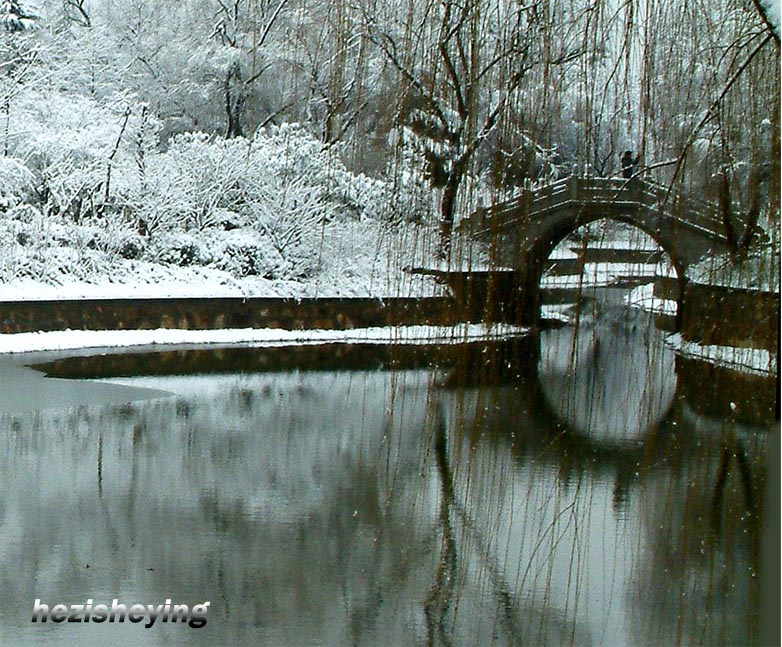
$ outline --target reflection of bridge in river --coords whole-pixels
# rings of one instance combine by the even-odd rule
[[[753,591],[752,580],[741,572],[758,568],[753,546],[757,536],[756,516],[763,475],[757,459],[766,434],[739,431],[740,424],[702,419],[682,396],[686,391],[674,371],[673,356],[649,357],[645,369],[637,370],[638,344],[618,342],[614,349],[615,367],[599,355],[612,351],[598,346],[606,341],[599,336],[575,353],[581,359],[566,361],[569,339],[554,344],[554,358],[543,347],[536,370],[486,393],[476,384],[469,412],[466,395],[458,391],[444,409],[453,412],[447,426],[454,458],[448,468],[456,475],[469,475],[468,483],[454,494],[451,507],[459,513],[461,523],[452,533],[478,543],[473,528],[491,527],[500,539],[494,557],[501,566],[496,572],[513,572],[504,560],[510,554],[524,565],[513,581],[498,580],[494,587],[515,592],[512,608],[524,615],[530,607],[558,610],[573,621],[573,639],[552,644],[589,644],[577,630],[585,631],[593,644],[664,644],[689,641],[700,630],[705,643],[747,642],[747,627],[729,620],[746,614]],[[726,549],[734,530],[743,523],[740,549]],[[717,581],[731,582],[729,595],[715,594]],[[681,618],[680,634],[662,618]],[[688,609],[683,598],[698,599],[694,609]],[[622,422],[629,424],[630,437],[623,433]],[[712,610],[704,621],[703,605]],[[632,622],[624,615],[632,608]],[[501,448],[510,447],[512,459]],[[622,388],[622,374],[629,382]]]
[[[460,223],[460,230],[473,237],[490,243],[495,263],[499,266],[513,268],[514,272],[501,274],[466,272],[453,273],[448,277],[458,294],[464,295],[477,289],[483,299],[505,301],[506,309],[511,308],[516,318],[526,323],[536,323],[540,300],[538,287],[549,256],[557,244],[580,227],[600,219],[609,219],[627,223],[650,235],[670,257],[683,287],[690,267],[705,255],[727,251],[727,242],[716,205],[704,201],[686,198],[664,186],[638,179],[572,177],[532,190],[524,190],[518,196],[485,209],[480,209]]]
[[[121,580],[136,599],[201,594],[220,601],[210,622],[235,644],[326,642],[332,644],[483,644],[487,635],[497,644],[666,644],[703,636],[705,642],[750,642],[739,618],[750,618],[752,555],[726,555],[725,544],[743,549],[748,542],[744,480],[755,482],[756,467],[724,458],[720,435],[696,437],[685,423],[680,400],[664,389],[630,445],[610,444],[601,414],[591,429],[567,409],[585,390],[561,397],[554,380],[568,377],[569,363],[547,358],[547,338],[531,336],[493,344],[426,348],[329,346],[305,349],[224,349],[207,362],[202,351],[173,351],[160,355],[77,358],[45,366],[49,375],[127,376],[135,366],[175,377],[140,378],[129,383],[174,392],[177,396],[110,407],[86,407],[0,418],[7,425],[0,466],[8,477],[0,503],[8,521],[0,538],[6,566],[0,598],[12,618],[29,618],[24,601],[59,589],[58,571],[105,599]],[[602,329],[578,351],[571,377],[578,382],[600,377],[603,358],[624,353],[624,340],[612,344]],[[708,541],[714,500],[730,542]],[[733,584],[723,596],[717,575],[700,570],[725,563]],[[198,633],[193,643],[214,643],[214,634]],[[712,606],[707,624],[702,619],[701,598]],[[65,536],[67,550],[51,551]],[[616,408],[623,397],[608,390]]]

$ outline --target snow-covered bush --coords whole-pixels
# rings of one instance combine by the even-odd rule
[[[379,202],[388,212],[388,218],[393,222],[421,222],[435,210],[432,201],[433,193],[427,180],[427,162],[422,151],[407,138],[397,142],[398,135],[394,135],[392,143],[398,144],[396,159],[389,165],[387,182],[383,188],[383,195],[379,197]]]
[[[227,140],[220,138],[213,138],[201,133],[188,133],[174,138],[167,152],[156,155],[148,161],[148,175],[155,180],[146,187],[140,187],[129,197],[129,201],[149,230],[178,228],[200,230],[219,224],[221,214],[236,207],[241,201],[240,179],[245,165],[243,148],[247,146],[240,140]]]
[[[273,177],[284,187],[295,181],[298,186],[311,188],[341,216],[374,217],[379,215],[379,207],[384,203],[385,187],[383,182],[347,170],[340,158],[336,147],[326,146],[299,124],[285,124],[281,126],[273,126],[259,131],[253,139],[249,148],[248,161],[255,174],[261,173]]]
[[[219,269],[227,271],[237,278],[252,276],[270,279],[278,278],[283,272],[285,261],[267,237],[255,235],[247,230],[232,230],[215,242],[214,250],[215,256],[214,266]]]
[[[7,281],[28,278],[48,284],[58,285],[68,280],[92,282],[101,277],[110,276],[113,265],[112,255],[100,249],[95,242],[96,230],[93,226],[76,226],[57,217],[46,216],[30,205],[22,205],[12,209],[0,219],[0,280]]]
[[[171,264],[206,264],[213,261],[236,276],[252,275],[300,279],[317,273],[322,244],[322,229],[326,223],[353,218],[380,218],[387,204],[387,187],[383,182],[349,172],[339,158],[336,149],[326,147],[299,125],[266,128],[250,140],[242,138],[226,139],[191,132],[173,138],[167,150],[147,160],[147,172],[155,181],[147,186],[135,185],[125,201],[152,235],[156,251],[155,260]],[[203,238],[215,238],[211,230],[222,231],[226,242],[222,249],[207,254],[197,250],[194,242],[181,243],[181,239],[172,238],[174,232],[204,232]],[[227,235],[224,230],[241,230],[237,235]]]
[[[32,187],[34,183],[34,175],[30,169],[21,160],[11,157],[0,157],[0,208],[8,208],[16,205],[23,199]]]
[[[143,114],[142,108],[130,96],[120,95],[100,100],[30,86],[22,91],[9,115],[9,134],[6,144],[13,155],[24,160],[27,168],[34,176],[34,183],[42,207],[55,212],[65,212],[77,219],[83,215],[102,211],[122,201],[138,181],[136,140]]]
[[[99,187],[105,176],[105,170],[99,159],[83,159],[77,162],[74,158],[65,157],[58,160],[45,167],[41,173],[43,179],[42,186],[47,193],[47,203],[56,212],[68,213],[78,220],[84,209],[91,210]]]
[[[374,179],[346,170],[336,147],[325,146],[303,127],[295,124],[265,128],[250,139],[229,139],[197,133],[178,135],[161,151],[154,149],[155,121],[130,100],[69,98],[54,92],[50,97],[29,89],[14,115],[21,133],[24,118],[30,137],[19,137],[11,143],[14,156],[0,161],[0,175],[7,212],[0,215],[0,281],[29,278],[51,284],[73,281],[102,282],[124,275],[132,264],[168,267],[173,275],[186,267],[226,273],[236,279],[249,278],[316,284],[324,276],[337,292],[371,290],[375,275],[393,261],[380,248],[399,227],[408,227],[425,211],[423,187],[414,181],[415,169],[403,165],[401,175],[392,181]],[[349,225],[354,239],[348,242],[339,233]]]
[[[87,246],[105,253],[111,258],[121,258],[130,260],[142,258],[147,252],[149,241],[134,230],[131,222],[121,214],[108,212],[103,216],[93,216],[81,223],[78,229],[90,231]],[[69,224],[69,228],[75,228]]]
[[[199,265],[208,265],[214,258],[205,242],[197,235],[181,231],[167,231],[158,236],[153,237],[149,245],[145,259],[168,265],[184,266]]]

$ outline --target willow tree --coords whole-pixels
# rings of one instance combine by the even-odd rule
[[[380,10],[375,6],[365,9],[366,34],[382,52],[401,79],[399,121],[425,143],[432,185],[442,189],[440,212],[440,256],[448,257],[460,190],[476,153],[505,116],[527,74],[543,60],[539,30],[545,27],[537,3],[525,5],[509,1],[467,0],[459,3],[454,0],[431,1]]]
[[[726,238],[734,261],[743,257],[760,230],[759,221],[764,213],[777,221],[779,214],[779,38],[754,2],[743,0],[704,4],[680,1],[644,0],[642,111],[644,139],[651,165],[660,166],[663,179],[689,192],[718,199]]]

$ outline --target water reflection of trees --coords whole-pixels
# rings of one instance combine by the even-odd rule
[[[178,393],[176,397],[122,406],[91,407],[4,417],[0,464],[6,485],[0,497],[1,608],[26,628],[30,603],[37,597],[61,600],[123,595],[133,600],[212,600],[209,626],[200,633],[162,627],[169,641],[250,643],[409,644],[494,644],[602,644],[718,641],[752,636],[752,627],[728,621],[730,609],[752,622],[757,566],[757,531],[762,485],[762,435],[730,425],[710,426],[675,396],[632,442],[612,442],[600,431],[573,427],[544,390],[536,354],[532,368],[518,345],[481,348],[446,378],[430,371],[262,374],[136,381]]]
[[[758,550],[760,521],[757,501],[764,489],[763,453],[766,430],[698,417],[678,389],[662,386],[655,394],[666,393],[666,398],[655,398],[644,416],[631,418],[636,421],[647,419],[647,426],[639,425],[628,438],[590,425],[596,418],[574,418],[567,393],[579,395],[578,389],[561,389],[559,399],[550,398],[551,390],[540,374],[490,392],[501,403],[489,402],[476,393],[474,409],[483,437],[510,448],[517,467],[510,480],[525,481],[521,474],[547,468],[550,498],[558,501],[546,516],[554,529],[567,509],[582,537],[574,530],[565,545],[580,556],[562,578],[548,577],[542,587],[549,602],[557,597],[555,589],[570,590],[561,606],[578,619],[589,604],[608,623],[612,612],[587,598],[599,598],[605,589],[588,557],[591,542],[612,544],[606,539],[616,533],[635,545],[615,546],[608,552],[611,587],[623,591],[625,622],[631,630],[623,639],[633,644],[746,643],[756,634]],[[541,476],[533,475],[519,489],[518,500],[525,501],[526,509],[510,509],[507,516],[521,516],[507,525],[529,533],[530,521],[549,501],[534,490]],[[535,551],[526,556],[521,545],[519,562],[529,565],[515,591],[530,586],[528,573],[545,565],[534,565]],[[604,371],[579,371],[578,366],[568,377],[600,387]],[[569,557],[554,545],[546,557],[549,564]],[[626,406],[623,390],[602,391],[615,399],[617,407]],[[605,494],[613,482],[613,516],[608,515]],[[486,473],[498,468],[494,457],[505,455],[499,451],[487,460]],[[604,634],[599,642],[612,643],[618,637]],[[604,527],[594,523],[595,515],[604,515]],[[568,531],[557,527],[550,535],[561,532],[559,542]],[[675,382],[672,362],[668,362],[669,378]],[[615,578],[616,569],[627,569],[623,577]],[[473,454],[471,476],[477,475]],[[474,509],[490,508],[481,501]],[[466,435],[473,439],[478,435],[471,429]],[[545,535],[532,530],[531,537]]]

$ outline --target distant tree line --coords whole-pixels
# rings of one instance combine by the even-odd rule
[[[132,157],[142,182],[149,156],[166,149],[176,136],[195,130],[216,138],[251,138],[266,127],[298,122],[325,146],[336,149],[349,170],[402,183],[404,173],[418,173],[432,191],[431,218],[440,225],[442,254],[447,254],[453,223],[480,203],[496,200],[528,183],[543,182],[578,171],[598,175],[618,174],[621,151],[632,150],[640,157],[639,173],[721,201],[726,231],[738,257],[766,220],[779,218],[779,39],[761,4],[752,0],[631,0],[619,3],[607,0],[57,0],[38,4],[7,0],[0,3],[0,133],[5,158],[3,200],[11,200],[32,182],[36,190],[25,195],[45,205],[61,187],[66,169],[80,169],[85,186],[68,188],[82,201],[109,202],[121,157]]]

